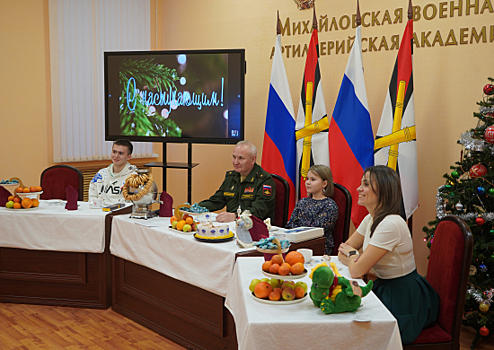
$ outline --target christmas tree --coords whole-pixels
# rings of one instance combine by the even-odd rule
[[[463,324],[474,328],[478,331],[471,345],[472,350],[482,336],[487,336],[494,331],[494,307],[493,303],[494,291],[494,84],[494,79],[488,78],[489,82],[483,89],[484,95],[482,101],[476,103],[480,106],[479,111],[473,113],[478,120],[476,127],[462,134],[458,143],[463,146],[460,155],[460,160],[450,167],[452,172],[444,175],[446,183],[438,188],[436,199],[436,220],[430,222],[422,229],[426,234],[426,239],[429,249],[433,243],[435,229],[439,220],[446,215],[455,215],[463,219],[469,226],[472,232],[474,244],[467,291]]]

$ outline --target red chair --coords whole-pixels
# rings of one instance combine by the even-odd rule
[[[276,186],[276,191],[275,198],[276,196],[275,209],[275,213],[273,223],[274,226],[285,227],[288,220],[289,199],[290,191],[289,185],[287,181],[280,176],[275,174],[271,174]]]
[[[439,294],[440,307],[437,321],[431,326],[422,330],[419,336],[413,343],[404,346],[404,350],[447,350],[460,348],[459,339],[469,273],[473,249],[473,239],[471,231],[467,224],[461,219],[455,216],[445,216],[439,223],[434,234],[430,254],[426,279]]]
[[[68,165],[55,165],[46,169],[41,173],[40,180],[40,185],[43,189],[43,193],[39,197],[44,200],[53,199],[59,199],[66,200],[66,189],[69,184],[78,191],[78,200],[83,201],[83,173],[78,169]]]
[[[338,248],[340,244],[348,239],[349,235],[351,213],[352,199],[350,192],[343,186],[334,182],[334,194],[333,199],[336,203],[338,207],[339,213],[335,228],[333,232],[334,247],[333,250],[332,255],[338,255]]]

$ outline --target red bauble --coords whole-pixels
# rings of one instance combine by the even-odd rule
[[[480,328],[479,333],[483,336],[487,336],[489,333],[489,329],[486,327],[484,326]]]
[[[492,84],[486,84],[483,89],[483,90],[486,95],[490,95],[494,94],[494,85]]]
[[[491,126],[487,127],[484,133],[484,138],[486,141],[490,143],[494,143],[494,126]]]
[[[487,174],[487,169],[484,165],[480,164],[475,164],[477,165],[472,166],[469,171],[469,175],[473,178],[482,177]]]
[[[485,222],[485,221],[482,217],[478,217],[475,219],[475,223],[480,226],[484,224]]]

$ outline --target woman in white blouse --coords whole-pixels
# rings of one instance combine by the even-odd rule
[[[413,244],[407,224],[400,215],[400,209],[402,198],[400,180],[396,172],[387,166],[375,166],[366,169],[359,188],[358,204],[366,207],[369,213],[363,220],[356,231],[346,242],[341,244],[339,248],[339,258],[342,263],[348,266],[352,278],[357,278],[366,274],[371,270],[377,278],[374,282],[373,291],[396,318],[399,326],[403,344],[412,343],[418,336],[422,329],[430,325],[436,320],[439,306],[439,299],[437,293],[424,278],[417,273],[413,252]],[[363,254],[359,255],[358,249],[362,249]]]

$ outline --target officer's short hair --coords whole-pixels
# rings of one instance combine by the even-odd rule
[[[252,157],[256,157],[257,155],[257,149],[255,145],[252,142],[245,140],[241,141],[240,141],[235,145],[240,146],[245,146],[248,148],[249,152],[249,153]]]

